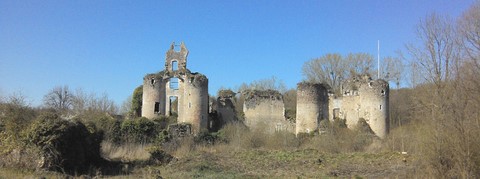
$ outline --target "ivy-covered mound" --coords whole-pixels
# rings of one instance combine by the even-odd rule
[[[70,121],[61,119],[55,114],[41,116],[39,120],[35,120],[30,127],[27,138],[29,143],[40,149],[41,157],[38,164],[38,168],[49,170],[55,170],[70,173],[83,172],[87,171],[89,167],[100,164],[103,160],[100,155],[100,146],[103,136],[102,132],[98,132],[94,129],[89,130],[85,125],[77,121]]]

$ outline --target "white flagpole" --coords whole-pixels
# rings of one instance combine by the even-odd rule
[[[378,39],[377,44],[377,79],[380,79],[380,53],[379,55],[380,43]]]

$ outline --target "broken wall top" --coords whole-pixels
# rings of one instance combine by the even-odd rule
[[[219,99],[220,98],[231,98],[235,96],[237,94],[231,90],[227,89],[228,90],[219,90],[217,95]]]
[[[247,109],[255,108],[257,106],[262,103],[267,102],[277,101],[283,104],[283,96],[278,91],[274,90],[245,90],[241,93],[244,98],[245,99],[244,104]]]
[[[345,80],[342,84],[342,95],[344,96],[359,95],[358,93],[359,91],[363,92],[367,91],[375,93],[377,93],[384,96],[389,90],[389,86],[388,82],[382,79],[373,80],[370,75],[366,74],[361,74],[363,75],[356,75],[347,80]]]
[[[246,90],[242,91],[242,95],[244,96],[245,100],[256,99],[266,99],[279,100],[283,100],[283,97],[281,93],[275,90],[270,90]]]
[[[180,51],[175,51],[175,43],[173,42],[170,48],[166,53],[165,62],[165,70],[168,71],[175,71],[176,67],[175,68],[171,65],[178,65],[178,70],[183,70],[183,71],[187,69],[186,65],[187,61],[187,57],[189,52],[184,43],[182,42],[180,46]],[[172,62],[176,61],[177,63],[175,64]]]
[[[327,84],[321,83],[316,83],[303,81],[297,84],[297,89],[311,89],[324,90],[328,90],[332,88]]]

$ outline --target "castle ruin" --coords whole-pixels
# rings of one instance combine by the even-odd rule
[[[389,83],[380,79],[373,81],[369,75],[358,75],[346,80],[342,85],[342,94],[339,98],[330,94],[329,107],[330,112],[329,119],[333,120],[336,118],[345,119],[348,128],[353,128],[356,126],[360,119],[364,119],[371,129],[378,137],[383,138],[387,135],[389,127],[388,125],[389,103]]]
[[[347,127],[352,129],[356,127],[359,122],[364,120],[378,137],[384,138],[388,132],[389,84],[383,80],[372,80],[369,75],[357,75],[341,83],[341,94],[330,93],[328,85],[303,82],[297,84],[296,120],[294,124],[286,119],[284,103],[282,94],[274,90],[247,90],[240,92],[244,99],[243,108],[243,123],[252,130],[261,130],[267,133],[271,133],[279,131],[288,131],[296,134],[305,133],[319,132],[321,120],[333,121],[341,119],[345,120]],[[162,116],[178,115],[177,122],[192,125],[191,133],[197,134],[202,130],[206,130],[213,125],[209,123],[209,105],[216,105],[216,114],[219,119],[219,125],[223,125],[234,121],[238,121],[237,116],[238,112],[234,104],[235,93],[229,90],[220,91],[216,103],[209,104],[208,81],[206,76],[199,73],[193,73],[186,68],[188,51],[182,42],[179,51],[175,51],[175,46],[173,42],[166,54],[165,69],[157,73],[146,75],[143,80],[143,100],[141,115],[150,119]]]
[[[341,119],[345,120],[347,127],[351,129],[356,128],[360,119],[364,120],[378,137],[384,138],[388,132],[389,84],[383,80],[372,80],[369,75],[357,75],[343,82],[341,89],[342,95],[336,95],[332,93],[327,93],[327,89],[321,84],[305,83],[299,83],[297,89],[297,101],[296,134],[301,133],[306,133],[319,130],[319,121],[328,119],[331,121]]]
[[[208,91],[208,79],[205,75],[198,73],[193,73],[188,70],[186,66],[187,62],[188,51],[183,42],[180,46],[180,51],[175,51],[175,45],[173,42],[166,54],[165,65],[164,70],[157,73],[147,74],[143,79],[142,116],[151,119],[153,119],[162,115],[165,116],[178,115],[177,122],[191,124],[193,133],[198,133],[202,130],[206,130],[208,123],[208,102],[209,98]]]

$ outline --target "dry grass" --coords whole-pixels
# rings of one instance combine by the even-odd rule
[[[146,150],[152,145],[150,144],[145,144],[127,143],[119,145],[116,145],[112,143],[103,141],[101,144],[102,156],[107,159],[114,161],[130,162],[135,161],[144,161],[149,159],[150,155],[148,151]]]
[[[263,178],[267,177],[280,178],[313,178],[336,177],[353,177],[357,176],[370,178],[373,177],[397,177],[401,178],[408,177],[412,167],[402,161],[402,155],[396,152],[370,153],[343,153],[337,154],[324,152],[314,149],[283,150],[259,149],[240,149],[236,151],[229,150],[231,146],[225,145],[214,145],[216,146],[203,147],[199,150],[192,151],[189,155],[174,162],[169,165],[160,168],[162,176],[168,178]]]

